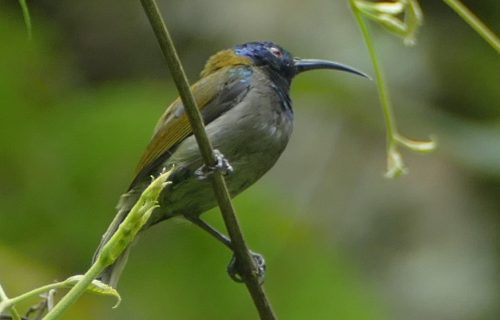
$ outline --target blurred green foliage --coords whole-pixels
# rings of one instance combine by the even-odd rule
[[[2,133],[0,144],[2,152],[1,221],[0,274],[2,282],[11,296],[56,279],[61,280],[70,274],[83,272],[89,264],[93,248],[98,242],[107,220],[114,214],[113,206],[127,182],[132,166],[146,143],[152,127],[167,101],[172,100],[175,94],[171,85],[158,81],[116,82],[102,85],[97,88],[81,88],[73,84],[67,73],[71,66],[64,52],[53,54],[48,35],[38,26],[35,42],[27,42],[21,23],[3,15],[0,20],[1,37],[6,45],[2,50],[0,84]],[[108,310],[114,301],[99,302],[94,296],[75,307],[66,319],[111,318],[133,318],[152,319],[160,317],[179,319],[253,319],[256,313],[243,285],[231,283],[224,270],[231,253],[192,227],[173,225],[168,235],[157,233],[148,241],[138,244],[121,290],[126,302],[117,310]],[[268,286],[279,313],[285,318],[303,319],[313,311],[320,319],[335,313],[345,319],[371,319],[381,312],[354,272],[342,261],[334,259],[311,241],[312,232],[299,227],[291,242],[277,235],[253,243],[265,251],[270,266]],[[256,191],[238,202],[238,210],[258,213],[259,219],[245,221],[245,226],[271,236],[276,229],[290,234],[291,222],[283,217],[290,208],[269,205],[271,199],[262,191]],[[265,217],[267,221],[263,226],[260,220]],[[320,281],[331,277],[332,282]]]
[[[495,319],[498,312],[500,261],[498,254],[500,168],[499,56],[443,5],[421,1],[426,20],[416,49],[401,48],[399,42],[376,32],[376,44],[386,67],[401,131],[417,137],[432,131],[439,137],[440,151],[427,157],[407,155],[411,175],[393,183],[382,178],[385,157],[383,125],[372,84],[329,73],[314,73],[297,79],[293,87],[297,124],[291,145],[271,173],[234,201],[251,248],[265,255],[268,267],[266,288],[278,314],[284,319]],[[40,1],[32,4],[33,40],[28,41],[18,5],[0,4],[0,260],[0,281],[10,296],[85,271],[101,236],[114,214],[114,206],[126,186],[159,115],[176,94],[146,21],[138,3],[88,1],[75,3]],[[134,247],[119,288],[124,302],[114,311],[112,298],[84,296],[64,319],[256,319],[256,312],[244,287],[231,282],[224,271],[231,253],[188,223],[171,221],[149,230]],[[209,54],[236,43],[259,39],[275,40],[301,57],[334,58],[369,71],[368,56],[346,5],[324,1],[271,7],[263,2],[196,2],[173,1],[164,12],[192,80]],[[471,7],[495,30],[500,29],[496,1],[486,1]],[[206,217],[222,229],[216,209]],[[245,18],[258,13],[260,21]]]

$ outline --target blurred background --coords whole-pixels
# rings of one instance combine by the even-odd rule
[[[402,150],[410,174],[394,181],[383,178],[385,167],[385,130],[374,83],[343,73],[317,71],[296,78],[292,90],[297,125],[288,148],[272,172],[234,201],[251,249],[265,255],[268,265],[266,288],[280,319],[498,319],[500,314],[500,63],[499,55],[441,1],[420,1],[426,18],[415,48],[405,48],[400,40],[372,25],[377,47],[387,76],[401,133],[411,138],[425,140],[432,134],[439,140],[439,149],[426,157]],[[0,280],[10,297],[86,270],[101,236],[113,217],[116,202],[129,183],[136,164],[162,111],[177,95],[139,1],[38,1],[29,1],[33,22],[33,41],[28,41],[18,1],[0,1]],[[119,288],[124,302],[115,310],[111,298],[85,295],[63,319],[257,319],[256,313],[244,286],[231,282],[225,270],[232,254],[211,238],[186,222],[169,221],[149,230],[134,247]],[[218,50],[251,40],[274,40],[299,57],[333,59],[373,74],[366,49],[346,1],[257,0],[253,1],[176,1],[159,2],[190,80],[194,83],[207,58]],[[497,0],[463,1],[496,32],[500,32],[500,6]],[[223,229],[217,210],[204,216]]]

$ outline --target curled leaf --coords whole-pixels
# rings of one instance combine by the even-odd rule
[[[430,137],[430,141],[416,141],[408,139],[400,135],[396,135],[395,140],[400,144],[408,148],[413,151],[423,153],[427,153],[432,151],[436,149],[437,145],[437,143],[434,137]]]
[[[110,286],[98,280],[93,280],[86,290],[88,292],[100,295],[112,296],[116,298],[117,300],[116,304],[112,307],[115,308],[121,303],[121,297],[117,291],[117,290]],[[84,276],[82,275],[77,275],[67,278],[63,283],[63,287],[71,288],[79,282]]]

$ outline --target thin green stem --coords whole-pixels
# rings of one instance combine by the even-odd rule
[[[19,4],[22,10],[23,14],[24,20],[28,34],[28,39],[31,39],[32,37],[32,28],[30,15],[28,6],[27,5],[26,0],[19,0]]]
[[[356,7],[354,0],[349,0],[355,17],[359,25],[372,62],[375,74],[377,88],[381,105],[386,123],[387,139],[388,144],[386,145],[389,151],[396,143],[397,128],[391,101],[389,95],[382,68],[379,62],[373,42],[369,31],[360,11]]]
[[[11,298],[6,305],[7,307],[15,305],[26,300],[30,298],[36,297],[45,292],[49,291],[49,290],[58,288],[62,286],[63,282],[56,282],[58,283],[54,283],[40,287],[20,295],[16,297]]]
[[[152,27],[173,77],[175,83],[178,90],[196,139],[203,159],[205,164],[211,166],[215,164],[216,160],[213,154],[213,149],[204,128],[202,117],[197,106],[181,63],[170,35],[166,26],[161,16],[158,6],[154,0],[141,0],[142,5]],[[212,176],[212,186],[224,220],[227,229],[233,245],[234,253],[242,268],[241,273],[250,294],[259,313],[261,319],[276,319],[263,287],[259,284],[257,267],[249,251],[241,231],[224,178],[220,172],[216,171]]]
[[[468,24],[488,43],[500,54],[500,41],[493,31],[488,28],[481,20],[458,0],[442,0],[450,7]]]
[[[42,319],[47,320],[54,320],[59,318],[70,306],[76,302],[81,295],[85,292],[87,288],[98,275],[105,269],[106,265],[102,264],[98,259],[87,271],[79,282],[57,303],[53,309],[49,311],[47,315]]]
[[[21,320],[21,318],[15,307],[9,302],[7,308],[10,309],[10,310],[13,320]],[[1,285],[0,286],[0,301],[5,302],[10,300],[3,289]]]

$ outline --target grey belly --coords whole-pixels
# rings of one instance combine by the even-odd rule
[[[225,176],[231,196],[235,196],[254,183],[274,165],[286,146],[292,131],[292,117],[281,109],[279,104],[275,107],[272,101],[265,101],[257,106],[247,105],[243,103],[235,107],[219,118],[211,122],[207,127],[207,133],[215,148],[221,152],[234,168],[234,173]],[[168,168],[174,164],[176,168],[172,176],[172,184],[167,187],[160,197],[160,207],[154,211],[151,221],[152,224],[176,215],[198,215],[216,206],[212,185],[210,179],[200,179],[194,172],[203,165],[196,142],[192,135],[182,142],[172,155],[163,165]]]

